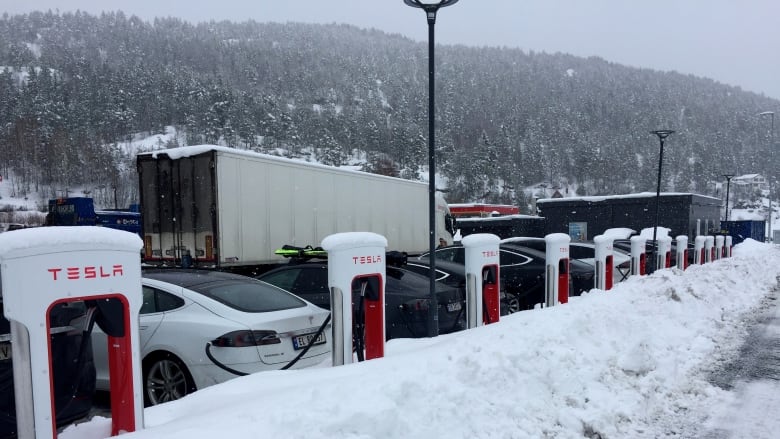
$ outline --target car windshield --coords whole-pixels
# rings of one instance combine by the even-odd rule
[[[234,280],[222,280],[206,283],[190,287],[190,289],[238,310],[249,312],[268,312],[302,307],[306,306],[304,301],[280,289],[261,282],[245,282]]]

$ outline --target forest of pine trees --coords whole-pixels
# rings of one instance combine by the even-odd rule
[[[427,46],[396,35],[344,25],[331,25],[215,22],[192,24],[172,17],[147,21],[118,12],[101,14],[38,12],[0,18],[0,175],[15,174],[20,193],[77,185],[116,187],[128,197],[137,192],[134,158],[126,156],[115,144],[139,133],[158,133],[171,124],[187,134],[186,144],[212,143],[295,156],[306,150],[315,152],[319,161],[339,166],[356,153],[367,156],[366,170],[416,179],[427,165]],[[662,128],[676,130],[665,150],[663,190],[712,194],[723,173],[764,173],[776,167],[768,122],[757,114],[778,105],[778,101],[696,76],[626,67],[597,58],[529,52],[508,48],[441,46],[436,51],[437,170],[448,180],[448,201],[526,204],[521,188],[539,183],[576,187],[579,195],[617,194],[655,190],[659,141],[649,131]]]

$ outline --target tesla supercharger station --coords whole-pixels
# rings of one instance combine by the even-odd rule
[[[467,308],[467,327],[472,328],[486,324],[499,322],[500,308],[499,237],[492,234],[472,234],[461,239],[465,252],[465,261]]]
[[[353,348],[357,352],[358,360],[362,359],[364,350],[366,360],[383,357],[385,344],[385,305],[386,253],[387,241],[385,237],[371,232],[351,232],[330,235],[323,239],[321,246],[328,254],[328,282],[331,299],[332,327],[332,361],[334,366],[353,363]],[[353,347],[353,339],[357,343]],[[353,313],[353,300],[355,304]]]
[[[700,235],[695,237],[694,244],[694,264],[700,265],[705,263],[705,247],[706,237]]]
[[[730,257],[732,256],[733,244],[733,240],[732,236],[726,236],[725,239],[725,247],[724,251],[726,257]]]
[[[720,235],[716,236],[715,237],[715,258],[713,259],[717,260],[722,259],[724,256],[724,240],[725,242],[724,236]]]
[[[705,236],[704,253],[704,262],[711,262],[714,258],[714,254],[715,250],[714,245],[714,236]]]
[[[613,285],[613,272],[614,268],[613,259],[613,239],[603,235],[594,236],[595,254],[595,287],[606,291],[611,289]]]
[[[688,249],[688,237],[684,235],[680,235],[676,237],[676,267],[682,270],[687,269],[688,263],[688,254],[687,256]]]
[[[553,306],[559,303],[564,304],[568,303],[569,293],[569,247],[570,239],[569,235],[561,233],[553,233],[545,236],[546,248],[545,295],[546,293],[546,306]]]
[[[142,303],[140,252],[142,240],[135,234],[102,227],[81,226],[77,227],[51,227],[26,229],[0,235],[0,276],[5,315],[11,326],[11,340],[14,351],[13,370],[18,432],[19,439],[56,437],[53,390],[54,386],[50,340],[49,313],[56,306],[67,303],[83,301],[94,313],[96,321],[108,335],[108,347],[112,435],[143,429],[143,398],[141,394],[138,314]]]
[[[656,269],[662,269],[671,267],[671,245],[672,239],[668,236],[662,236],[657,238],[657,244],[658,248],[656,258]]]
[[[631,275],[646,275],[646,238],[642,236],[633,236],[630,238],[631,246]]]

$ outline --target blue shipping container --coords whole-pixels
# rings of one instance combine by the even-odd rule
[[[732,241],[735,245],[747,239],[752,239],[761,242],[765,242],[765,221],[747,220],[741,221],[721,221],[721,228],[722,232],[732,237]]]

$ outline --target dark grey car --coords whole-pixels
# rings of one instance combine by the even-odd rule
[[[518,311],[533,308],[536,304],[545,302],[545,289],[544,282],[546,262],[546,253],[534,249],[509,243],[501,243],[499,247],[500,272],[502,295],[502,314],[512,313]],[[458,275],[455,271],[457,265],[461,277],[465,279],[465,250],[460,244],[437,249],[435,253],[437,261],[437,271],[448,271],[451,278],[450,282],[454,282]],[[595,271],[592,265],[574,259],[569,261],[570,276],[569,295],[576,296],[593,288]],[[427,270],[427,255],[409,262],[410,269],[414,264],[424,266],[417,271]],[[448,281],[444,277],[442,281]]]
[[[387,265],[386,270],[385,302],[386,338],[423,337],[427,336],[430,282],[428,278],[406,268]],[[330,309],[330,295],[328,287],[327,262],[319,261],[299,262],[279,267],[258,276],[257,279],[270,283],[301,297],[324,309]],[[465,329],[465,298],[463,290],[443,284],[437,283],[436,290],[438,301],[439,333],[447,333]]]

